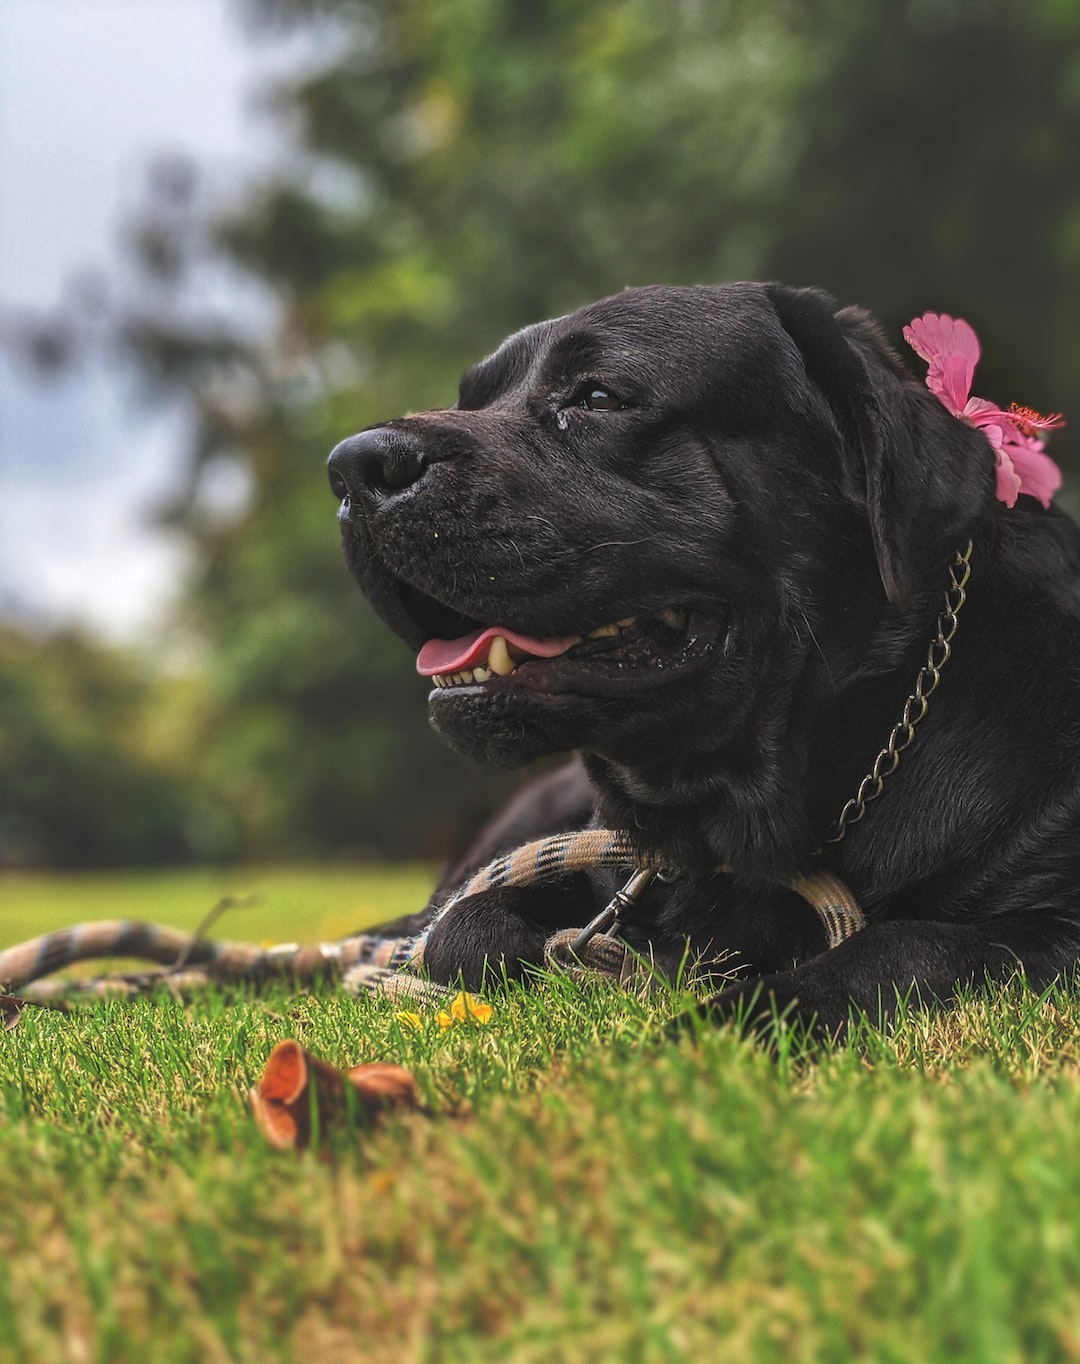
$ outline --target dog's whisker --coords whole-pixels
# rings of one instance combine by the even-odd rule
[[[637,540],[615,541],[608,541],[583,547],[582,553],[594,553],[603,549],[627,547],[634,547],[656,542],[656,537],[649,536]]]
[[[816,650],[824,663],[827,676],[834,693],[836,692],[836,683],[829,660],[820,644],[805,612],[800,612],[800,617],[804,624]]]

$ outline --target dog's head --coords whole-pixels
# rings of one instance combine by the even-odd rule
[[[637,288],[519,332],[464,376],[456,406],[388,421],[341,442],[329,459],[348,563],[360,586],[389,625],[418,652],[420,671],[435,678],[429,701],[434,722],[461,750],[503,765],[577,747],[641,768],[681,761],[687,774],[726,744],[733,752],[747,734],[780,736],[810,656],[823,651],[849,675],[857,674],[885,621],[933,618],[948,562],[994,499],[991,449],[903,370],[864,313],[840,311],[818,291],[738,283],[730,286]]]

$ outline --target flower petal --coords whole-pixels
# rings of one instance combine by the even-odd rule
[[[903,333],[908,343],[930,366],[926,379],[927,385],[955,415],[960,415],[968,401],[975,368],[981,353],[977,336],[967,321],[927,312],[904,328]]]
[[[452,1002],[450,1011],[453,1018],[460,1022],[473,1021],[484,1025],[489,1021],[493,1013],[493,1008],[489,1004],[483,1003],[467,992],[461,990]]]
[[[1018,483],[1018,492],[1036,497],[1044,507],[1049,507],[1054,496],[1062,484],[1062,474],[1055,462],[1045,453],[1043,442],[1036,438],[1022,436],[1016,441],[1006,441],[1003,453],[1013,467]]]
[[[986,399],[972,397],[967,402],[961,414],[962,418],[971,425],[987,431],[996,427],[1001,439],[1011,439],[1020,436],[1019,429],[1011,414]],[[991,436],[992,443],[996,446],[1000,441]]]
[[[914,320],[903,329],[903,334],[909,345],[924,359],[932,363],[942,355],[964,355],[970,362],[973,370],[981,355],[980,345],[973,329],[964,319],[955,319],[948,315],[929,312]]]
[[[1021,481],[1008,454],[1003,448],[999,447],[995,450],[996,458],[996,496],[1009,507],[1013,507],[1021,490]]]

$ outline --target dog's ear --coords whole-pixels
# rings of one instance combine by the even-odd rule
[[[902,607],[969,539],[975,525],[993,503],[995,477],[992,450],[984,436],[952,416],[940,401],[905,370],[867,313],[853,307],[836,312],[833,300],[819,290],[770,285],[766,290],[783,327],[801,353],[808,378],[822,394],[834,416],[845,445],[844,492],[865,504],[879,572],[889,601]]]

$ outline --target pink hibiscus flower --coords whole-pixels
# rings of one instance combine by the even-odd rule
[[[980,357],[980,345],[974,331],[966,321],[928,312],[902,329],[905,340],[929,365],[926,384],[953,415],[982,431],[995,451],[998,498],[1012,508],[1020,493],[1031,494],[1047,508],[1063,480],[1059,468],[1045,452],[1044,443],[1036,433],[1065,425],[1060,413],[1044,418],[1031,409],[1012,405],[1007,411],[983,399],[970,396],[975,367]]]

